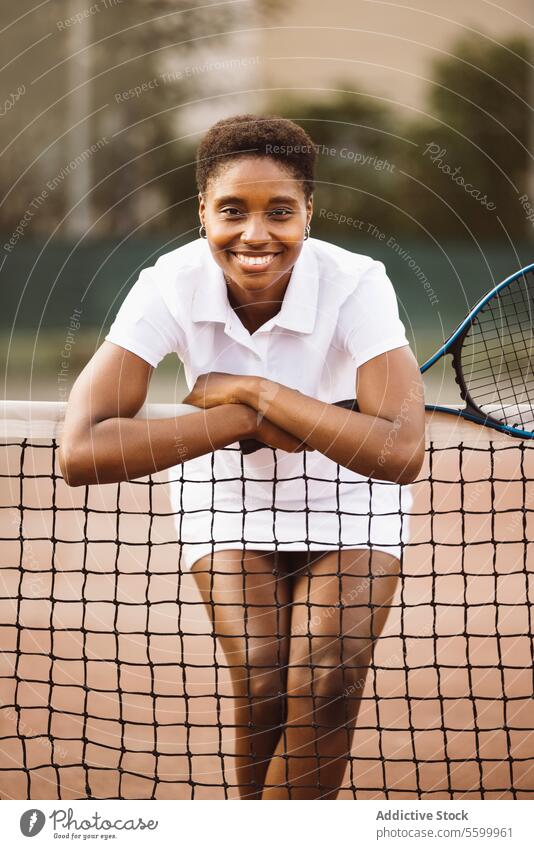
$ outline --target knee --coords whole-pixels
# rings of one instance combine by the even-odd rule
[[[284,721],[286,694],[285,669],[267,666],[263,664],[256,666],[250,663],[245,676],[241,693],[242,704],[250,715],[249,719],[258,727],[270,727],[279,725]]]
[[[285,695],[285,671],[277,667],[273,668],[256,668],[252,667],[249,671],[246,679],[247,695],[253,700],[257,702],[261,702],[279,699]]]
[[[287,672],[287,661],[277,655],[277,651],[268,651],[262,650],[250,650],[240,658],[239,666],[234,669],[234,685],[238,695],[256,703],[269,702],[274,702],[285,695]]]
[[[340,651],[340,643],[334,646],[329,646],[313,652],[310,656],[301,660],[297,667],[291,669],[289,692],[334,703],[348,696],[354,699],[362,694],[371,654],[371,644],[369,640],[350,640]]]

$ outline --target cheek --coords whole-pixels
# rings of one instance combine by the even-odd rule
[[[234,240],[235,242],[235,231],[228,227],[228,223],[216,222],[210,224],[209,220],[207,223],[207,227],[209,242],[220,257],[222,261],[226,261],[228,258],[226,254],[226,248],[229,243]]]
[[[300,252],[303,242],[303,228],[299,226],[298,227],[292,228],[290,232],[285,233],[282,241],[288,254],[294,254]]]

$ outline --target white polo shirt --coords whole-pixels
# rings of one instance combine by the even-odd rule
[[[124,301],[106,339],[134,353],[156,368],[165,355],[175,352],[183,363],[188,387],[192,388],[198,376],[210,371],[263,376],[329,403],[356,397],[357,367],[381,353],[408,344],[403,325],[399,318],[395,294],[382,263],[311,237],[305,241],[293,269],[280,311],[251,335],[229,303],[224,274],[213,258],[207,240],[199,239],[160,257],[154,266],[144,269]],[[297,550],[374,546],[398,555],[401,525],[399,488],[395,483],[375,482],[341,468],[317,451],[293,454],[265,449],[244,457],[237,444],[171,469],[173,502],[180,511],[179,532],[182,543],[182,566],[190,567],[196,558],[218,548],[288,549]]]

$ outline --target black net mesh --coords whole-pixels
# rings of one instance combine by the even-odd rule
[[[403,546],[400,577],[390,600],[383,590],[393,579],[387,568],[360,565],[358,574],[347,575],[341,556],[331,559],[322,576],[332,595],[316,595],[311,576],[318,552],[300,553],[289,570],[282,551],[256,559],[226,580],[233,567],[224,561],[205,566],[203,601],[192,575],[179,569],[175,519],[163,476],[114,486],[68,489],[59,475],[54,440],[9,439],[3,451],[0,619],[0,787],[3,798],[225,799],[254,793],[268,781],[288,798],[337,795],[342,799],[532,798],[534,794],[534,752],[532,596],[534,491],[532,487],[534,453],[528,443],[510,440],[478,447],[428,445],[425,468],[413,487],[410,541]],[[367,624],[369,639],[351,629],[354,616]],[[372,631],[389,613],[378,640]]]

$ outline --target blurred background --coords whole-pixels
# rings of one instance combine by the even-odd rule
[[[533,67],[532,38],[534,18],[533,0],[507,0],[506,9],[488,0],[432,2],[425,0],[234,0],[211,3],[192,0],[22,0],[14,6],[3,4],[0,39],[2,61],[0,107],[0,273],[2,292],[0,333],[5,398],[65,401],[73,381],[102,339],[124,297],[143,267],[153,264],[158,256],[197,237],[198,220],[194,168],[195,148],[206,129],[219,118],[245,111],[282,114],[302,124],[319,146],[313,235],[384,261],[395,286],[402,315],[419,362],[425,359],[488,288],[534,258]],[[179,402],[184,393],[180,364],[171,356],[155,372],[149,399]],[[428,399],[455,400],[454,389],[439,377],[428,390]]]

